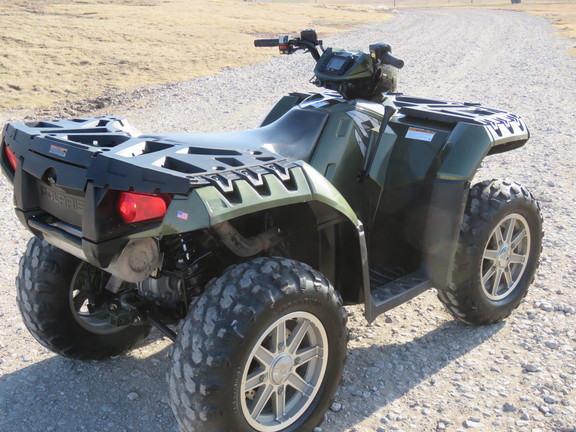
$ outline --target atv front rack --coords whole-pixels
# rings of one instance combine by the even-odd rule
[[[453,125],[461,122],[483,126],[487,129],[494,140],[494,144],[489,153],[494,154],[514,149],[523,146],[528,140],[530,136],[528,129],[523,120],[520,116],[501,110],[482,106],[478,103],[465,103],[440,101],[431,99],[397,95],[394,100],[395,105],[399,108],[399,113],[409,117],[421,119]]]

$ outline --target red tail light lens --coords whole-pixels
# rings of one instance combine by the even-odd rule
[[[14,172],[16,170],[18,162],[18,158],[16,156],[8,147],[9,146],[4,145],[4,151],[7,159],[11,166]]]
[[[151,195],[128,192],[121,192],[118,201],[118,210],[122,219],[126,223],[133,223],[162,218],[166,214],[168,205],[170,201],[170,197],[166,195]]]

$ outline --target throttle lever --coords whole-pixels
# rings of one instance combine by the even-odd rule
[[[400,69],[404,66],[404,61],[398,58],[394,57],[391,53],[391,46],[386,43],[380,43],[376,44],[369,45],[371,56],[379,62],[379,64],[385,64],[393,66]]]

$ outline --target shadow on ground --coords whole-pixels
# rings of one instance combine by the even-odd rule
[[[75,431],[114,432],[128,431],[169,432],[177,430],[166,397],[165,373],[170,363],[169,357],[170,346],[154,333],[144,344],[126,356],[121,356],[102,362],[79,362],[56,356],[0,378],[0,430],[15,432]],[[323,424],[332,432],[342,432],[372,415],[420,384],[434,388],[435,382],[433,375],[490,338],[502,328],[503,324],[480,328],[466,326],[452,320],[424,335],[408,342],[386,345],[372,345],[365,348],[349,350],[344,379],[336,400],[345,406],[339,413],[331,413],[328,422]],[[42,420],[32,422],[28,414],[35,410],[33,418]],[[390,331],[386,326],[379,331]]]
[[[342,384],[336,401],[345,406],[339,413],[330,412],[329,423],[345,423],[344,427],[331,425],[327,428],[332,432],[342,432],[370,417],[383,408],[386,415],[385,408],[417,386],[425,386],[431,394],[438,393],[437,382],[434,375],[449,365],[459,362],[459,358],[470,352],[494,336],[506,323],[501,323],[484,327],[471,327],[456,321],[448,321],[422,336],[404,343],[394,343],[387,345],[374,344],[368,347],[350,350]],[[428,401],[414,401],[415,406]],[[378,331],[390,331],[385,327],[380,327]]]
[[[154,331],[151,336],[134,350],[125,355],[98,362],[93,361],[85,362],[67,359],[57,355],[10,374],[0,377],[0,431],[20,432],[75,431],[104,432],[131,432],[135,431],[168,432],[176,430],[171,411],[167,404],[165,378],[165,373],[169,363],[170,345]]]

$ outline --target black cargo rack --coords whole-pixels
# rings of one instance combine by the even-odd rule
[[[26,157],[26,170],[38,178],[42,178],[50,165],[57,171],[86,170],[84,175],[76,175],[69,185],[81,191],[89,180],[95,187],[146,192],[188,193],[192,188],[213,184],[225,193],[233,192],[233,182],[243,179],[255,187],[264,185],[263,175],[272,174],[285,183],[290,180],[289,170],[296,165],[285,158],[262,148],[248,149],[241,146],[202,146],[170,136],[143,136],[123,118],[108,116],[77,119],[8,124],[4,132],[4,140],[17,155]],[[47,165],[46,160],[54,161]]]
[[[478,103],[441,101],[432,99],[412,97],[410,96],[395,96],[395,104],[399,109],[399,113],[412,117],[452,124],[462,122],[483,125],[491,125],[517,121],[521,117],[502,110],[482,106]],[[523,122],[521,129],[524,130]]]
[[[482,106],[478,103],[456,102],[443,101],[400,95],[396,95],[394,102],[403,116],[452,125],[460,123],[465,123],[483,126],[493,139],[493,145],[488,154],[494,154],[511,150],[523,146],[528,140],[530,136],[529,130],[520,116],[501,110]]]

